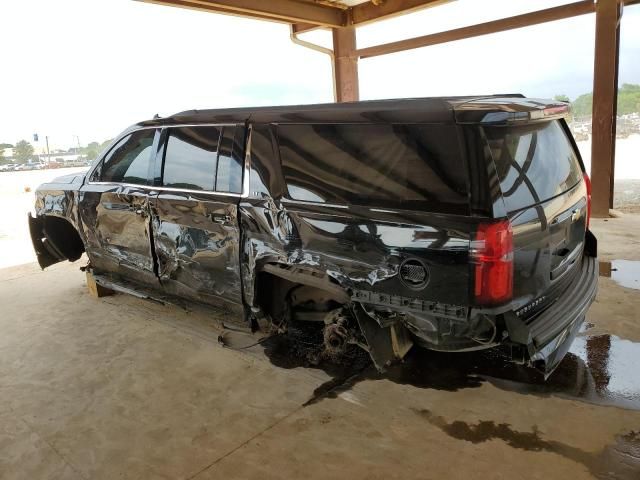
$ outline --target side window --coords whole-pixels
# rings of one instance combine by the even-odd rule
[[[148,183],[148,178],[149,168],[152,158],[152,147],[156,129],[147,129],[134,132],[123,138],[107,155],[102,166],[100,181],[137,184],[143,185]]]
[[[581,180],[582,174],[579,162],[570,142],[558,121],[552,121],[546,123],[512,127],[487,127],[485,130],[500,183],[501,189],[509,210],[514,211],[546,200],[568,190]]]
[[[238,127],[224,127],[218,157],[216,177],[216,185],[215,189],[217,192],[238,193],[242,193],[242,166],[243,162],[242,155],[244,138],[236,138],[243,137],[244,128]]]
[[[463,154],[460,144],[458,129],[455,125],[424,124],[289,124],[277,126],[277,132],[282,169],[290,198],[303,201],[383,206],[392,205],[417,207],[430,212],[466,212],[468,208],[467,177]]]
[[[216,161],[220,136],[220,128],[208,126],[200,127],[183,127],[170,129],[165,152],[163,171],[163,186],[184,189],[213,191],[214,187],[216,170]]]
[[[251,137],[251,157],[249,179],[249,185],[250,195],[262,198],[271,194],[267,185],[271,184],[270,180],[273,176],[275,161],[271,137],[270,128],[268,125],[254,124],[252,128]],[[278,192],[272,192],[274,196],[278,196]]]

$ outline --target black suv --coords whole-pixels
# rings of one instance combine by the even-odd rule
[[[403,356],[413,344],[439,351],[466,351],[501,346],[513,360],[529,364],[549,374],[566,353],[597,291],[596,239],[589,230],[590,183],[564,117],[568,112],[567,104],[509,96],[408,99],[305,106],[189,111],[140,123],[123,132],[84,175],[62,177],[37,189],[36,216],[29,219],[34,248],[42,268],[63,260],[77,261],[85,251],[96,282],[111,288],[133,290],[223,307],[251,328],[281,332],[296,325],[317,325],[327,353],[334,355],[355,344],[368,351],[378,369]]]

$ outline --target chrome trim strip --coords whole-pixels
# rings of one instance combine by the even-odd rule
[[[183,189],[170,187],[145,185],[113,182],[87,182],[88,185],[112,185],[118,187],[125,187],[138,188],[151,191],[168,191],[209,195],[220,196],[224,196],[240,198],[243,194],[227,192],[222,192],[203,190]]]
[[[219,126],[222,127],[239,125],[236,123],[186,123],[182,124],[175,124],[163,125],[147,126],[135,127],[137,128],[128,131],[123,137],[127,135],[136,131],[150,129],[163,129],[170,128],[193,127]]]
[[[327,207],[343,209],[349,209],[348,205],[335,204],[319,202],[301,200],[297,200],[284,197],[280,200],[285,203],[304,205],[311,205],[323,207]]]
[[[219,126],[222,127],[229,126],[233,126],[240,125],[237,123],[186,123],[182,124],[161,125],[154,127],[140,127],[143,128],[164,128],[168,129],[172,128],[191,127]]]

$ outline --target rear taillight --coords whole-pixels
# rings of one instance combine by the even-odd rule
[[[592,196],[591,182],[588,174],[585,172],[583,175],[584,180],[587,192],[587,211],[586,228],[588,229],[590,224]]]
[[[510,221],[501,221],[489,223],[481,223],[478,227],[475,238],[471,246],[471,255],[474,271],[474,295],[476,303],[482,305],[495,305],[504,303],[512,298],[513,290],[513,236]]]

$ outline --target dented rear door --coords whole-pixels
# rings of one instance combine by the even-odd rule
[[[163,135],[163,144],[160,155],[162,166],[159,191],[151,201],[154,247],[158,264],[158,275],[163,288],[167,293],[218,306],[225,306],[238,311],[242,310],[239,259],[238,203],[242,185],[242,129],[231,125],[212,125],[168,128]],[[238,141],[234,152],[234,142],[237,133]]]

